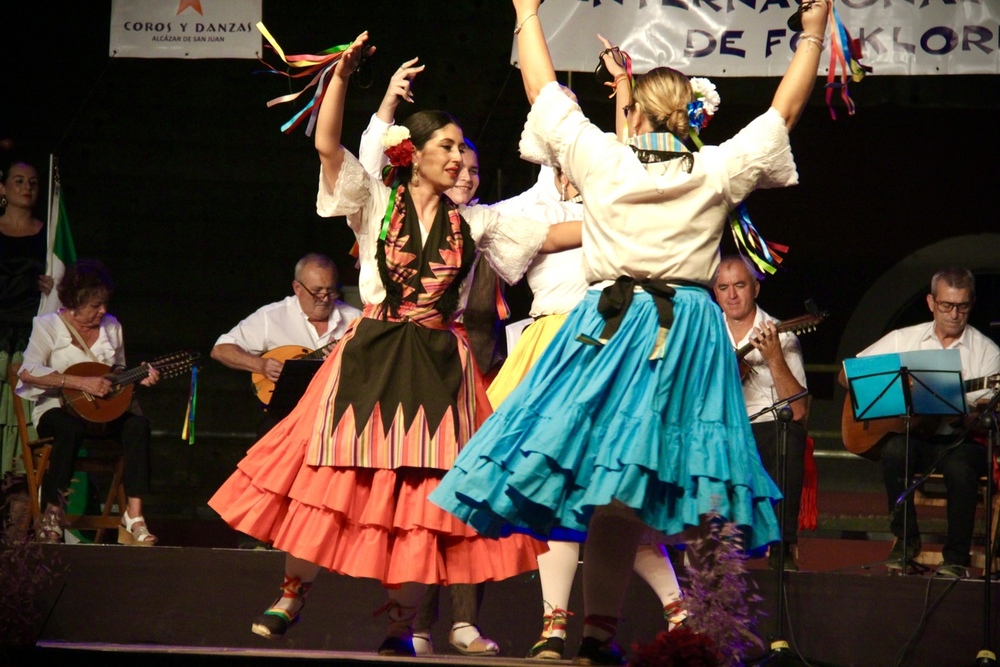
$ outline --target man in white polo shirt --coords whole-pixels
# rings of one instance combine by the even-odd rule
[[[341,301],[337,270],[332,260],[318,253],[310,253],[296,263],[292,287],[294,294],[280,301],[263,306],[218,339],[211,352],[211,357],[231,368],[261,374],[271,382],[277,382],[285,362],[275,358],[265,358],[260,355],[284,346],[299,346],[313,351],[329,347],[343,336],[350,324],[360,315],[361,311]],[[257,431],[258,439],[287,414],[287,410],[264,409]]]
[[[966,393],[970,414],[962,425],[943,418],[932,435],[926,438],[910,433],[910,474],[905,470],[906,454],[906,435],[894,434],[887,438],[881,450],[881,462],[891,516],[891,528],[896,540],[889,557],[887,567],[906,571],[906,563],[920,554],[921,544],[912,495],[905,502],[906,554],[903,545],[904,514],[896,509],[897,500],[907,488],[913,474],[925,474],[934,464],[944,477],[947,497],[947,539],[942,551],[943,563],[936,574],[951,578],[963,578],[967,576],[975,517],[979,478],[987,472],[986,453],[975,432],[956,443],[956,436],[977,417],[975,405],[988,400],[989,389]],[[975,278],[967,268],[948,268],[937,272],[932,278],[930,293],[926,298],[933,321],[892,331],[858,354],[858,357],[921,350],[957,349],[960,353],[963,378],[968,381],[997,375],[1000,371],[1000,348],[986,336],[967,323],[975,299]],[[839,382],[847,387],[845,372],[841,370]]]

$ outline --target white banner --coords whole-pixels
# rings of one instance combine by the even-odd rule
[[[109,56],[114,57],[153,58],[259,58],[263,39],[254,26],[262,19],[262,0],[112,0]]]
[[[793,0],[546,0],[539,12],[555,67],[558,71],[594,71],[602,45],[595,35],[599,33],[631,55],[635,71],[640,73],[661,65],[676,68],[688,75],[719,76],[782,76],[791,58],[793,32],[787,26],[787,20],[797,6]],[[862,64],[873,69],[872,75],[1000,74],[1000,0],[836,0],[835,8],[852,38],[862,41]],[[821,62],[822,73],[827,73],[829,45]],[[517,65],[516,37],[511,60]]]

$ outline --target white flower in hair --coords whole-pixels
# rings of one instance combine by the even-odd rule
[[[695,77],[690,79],[690,84],[695,95],[696,99],[701,99],[704,106],[705,113],[709,116],[713,116],[717,111],[721,103],[721,98],[716,89],[716,86],[709,79],[701,77]]]
[[[410,131],[406,126],[398,125],[394,125],[388,128],[381,141],[383,147],[388,148],[395,147],[410,138]]]

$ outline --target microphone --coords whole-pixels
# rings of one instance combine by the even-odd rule
[[[807,389],[794,395],[784,399],[781,399],[772,405],[757,412],[749,417],[749,420],[752,421],[763,414],[764,414],[773,410],[777,411],[788,406],[796,401],[800,400],[808,396],[810,392]]]

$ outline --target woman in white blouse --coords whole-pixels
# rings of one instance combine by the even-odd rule
[[[647,526],[683,541],[715,515],[740,526],[751,549],[780,539],[772,505],[781,495],[762,467],[746,415],[735,359],[709,288],[729,210],[757,188],[790,186],[798,180],[787,137],[815,83],[829,0],[818,0],[802,12],[804,35],[768,111],[727,142],[692,153],[684,144],[689,128],[688,105],[694,101],[689,79],[676,71],[659,67],[638,80],[628,115],[635,135],[627,145],[587,120],[573,96],[557,82],[538,13],[539,0],[515,0],[519,62],[531,109],[520,142],[522,157],[562,168],[584,197],[583,262],[590,289],[526,377],[478,431],[430,499],[487,536],[523,532],[549,539],[584,541],[586,619],[577,660],[584,664],[616,664],[623,659],[614,639],[623,598],[638,543]]]
[[[67,373],[68,369],[79,363],[94,362],[113,368],[125,368],[125,355],[121,323],[106,310],[114,287],[110,274],[100,261],[80,260],[68,268],[57,288],[60,301],[66,306],[58,311],[34,318],[32,330],[19,374],[18,395],[35,402],[34,417],[39,437],[54,437],[48,472],[43,479],[41,494],[44,511],[35,537],[42,542],[62,542],[65,496],[72,479],[75,459],[87,432],[87,421],[64,407],[62,393],[67,388],[103,398],[112,390],[112,384],[108,377]],[[120,439],[126,453],[123,481],[127,501],[118,542],[149,547],[156,543],[156,537],[149,532],[143,515],[142,496],[150,492],[150,423],[145,417],[127,411],[106,426],[105,436]],[[159,373],[150,366],[148,375],[139,382],[148,387],[158,381]]]

